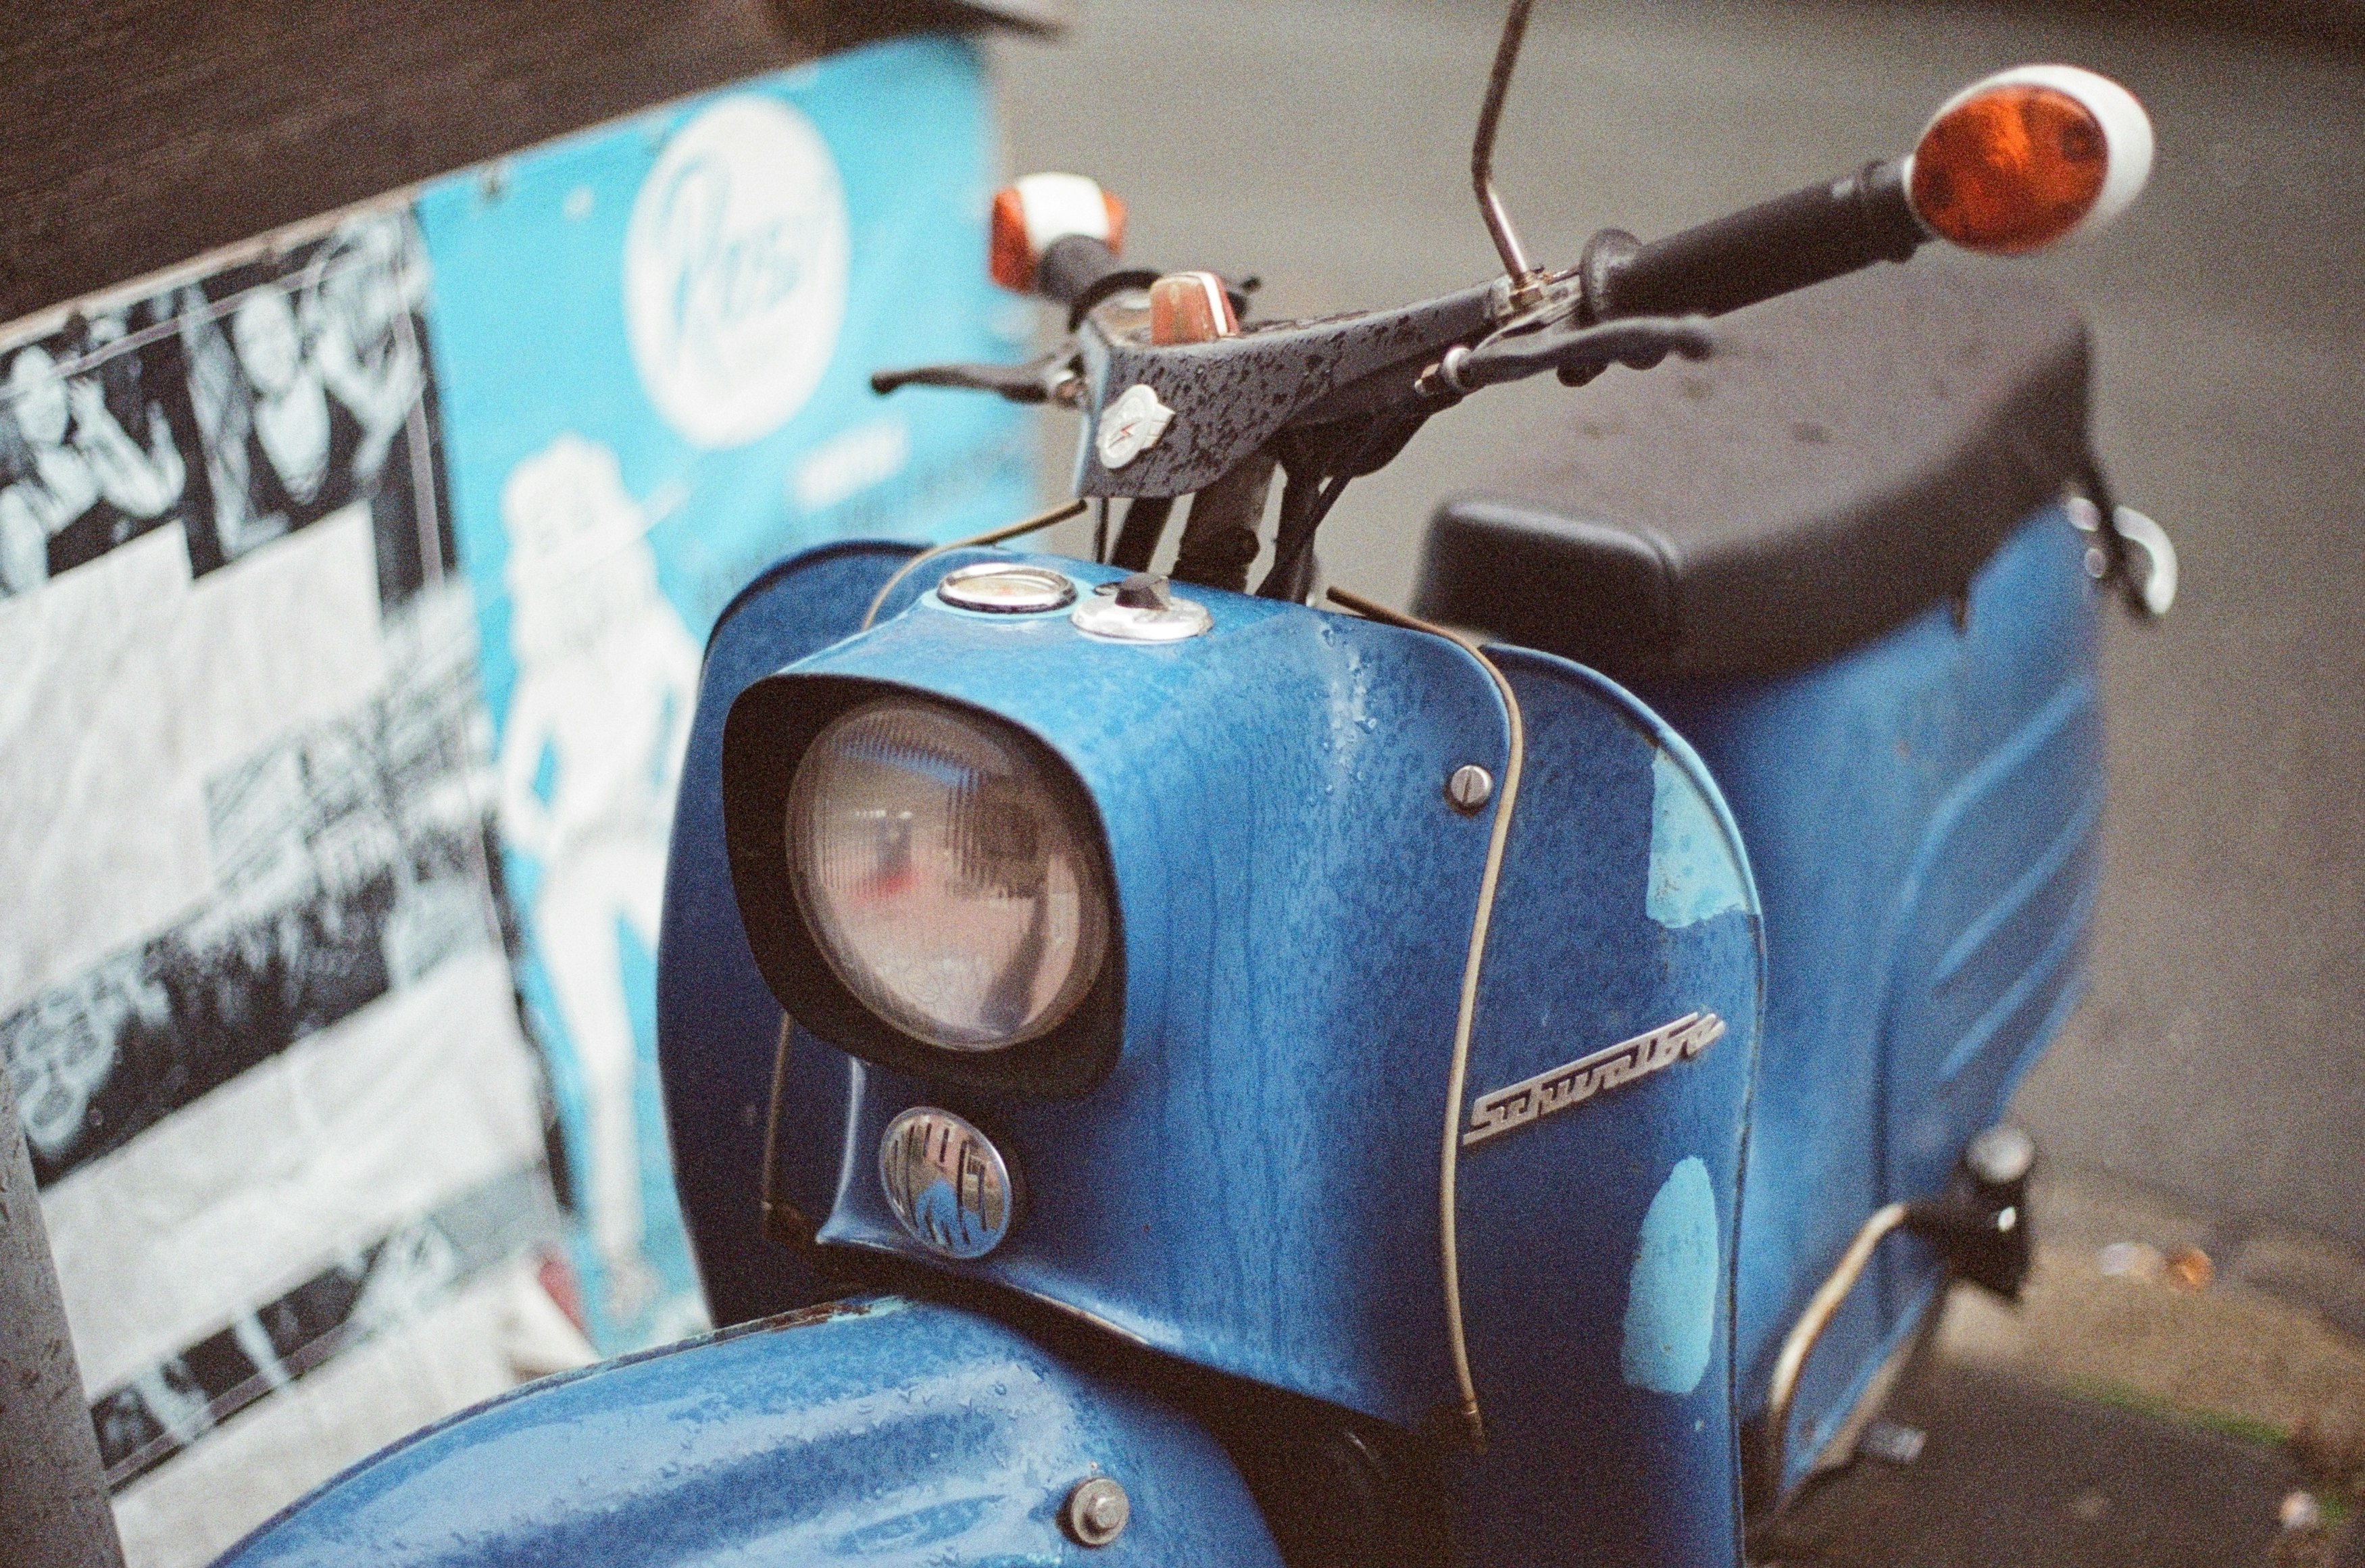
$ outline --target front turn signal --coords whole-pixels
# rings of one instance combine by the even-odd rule
[[[1022,295],[1034,290],[1037,263],[1052,246],[1064,238],[1080,237],[1102,242],[1112,256],[1122,254],[1126,219],[1125,203],[1088,178],[1073,174],[1049,173],[1028,175],[998,192],[992,203],[990,246],[990,272],[995,284]]]
[[[2121,85],[2093,73],[2061,64],[2016,67],[1975,84],[1942,106],[1922,135],[1910,162],[1906,183],[1914,215],[1932,234],[1975,252],[2013,255],[2038,250],[2106,225],[2133,203],[2148,179],[2154,150],[2151,124],[2140,103]]]

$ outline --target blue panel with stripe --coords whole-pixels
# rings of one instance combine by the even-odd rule
[[[1775,678],[1647,687],[1643,693],[1705,756],[1741,824],[1764,903],[1769,984],[1762,1075],[1743,1202],[1738,1325],[1743,1407],[1760,1411],[1778,1343],[1861,1222],[1882,1204],[1938,1193],[1968,1137],[2002,1116],[2012,1088],[2075,1003],[2096,878],[2102,766],[2096,679],[2098,610],[2081,565],[2084,543],[2057,505],[2035,511],[1971,580],[1961,615],[1945,605],[1828,663]],[[1912,1333],[1940,1279],[1930,1250],[1902,1238],[1888,1242],[1808,1363],[1788,1449],[1793,1483],[1832,1438],[1884,1360]]]
[[[1756,1066],[1762,985],[1757,903],[1740,834],[1700,760],[1662,721],[1603,677],[1548,655],[1496,648],[1527,716],[1527,756],[1471,1056],[1473,1100],[1695,1014],[1713,1014],[1723,1030],[1698,1051],[1462,1149],[1460,1242],[1471,1357],[1489,1436],[1486,1455],[1465,1462],[1465,1524],[1478,1561],[1541,1563],[1568,1561],[1567,1542],[1585,1540],[1588,1562],[1715,1563],[1734,1561],[1741,1498],[1732,1394],[1733,1289],[1745,1123]]]

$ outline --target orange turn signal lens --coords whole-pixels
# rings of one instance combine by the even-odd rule
[[[1236,334],[1239,322],[1221,278],[1203,271],[1161,275],[1150,288],[1150,335],[1153,345],[1167,346],[1210,342]]]
[[[993,198],[990,243],[990,275],[995,284],[1013,292],[1025,293],[1030,291],[1037,259],[1027,241],[1022,200],[1016,186],[1002,188]]]
[[[992,208],[989,263],[992,281],[1005,288],[1024,294],[1033,289],[1036,269],[1044,252],[1061,239],[1080,236],[1102,241],[1114,255],[1122,253],[1126,221],[1126,205],[1088,179],[1071,174],[1042,174],[1026,177],[996,193]]]
[[[2051,86],[2023,82],[2000,84],[1967,97],[1940,115],[1925,131],[1914,154],[1910,188],[1912,208],[1933,233],[1969,250],[2007,254],[2037,250],[2065,238],[2085,221],[2103,192],[2110,167],[2110,143],[2100,118],[2078,98]]]

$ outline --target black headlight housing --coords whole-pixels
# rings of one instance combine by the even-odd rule
[[[898,684],[841,676],[781,673],[753,684],[734,700],[724,725],[722,778],[725,834],[734,894],[753,956],[770,990],[792,1019],[813,1035],[858,1058],[916,1078],[977,1090],[1058,1099],[1081,1097],[1107,1077],[1121,1047],[1125,1007],[1124,933],[1103,823],[1088,792],[1070,767],[1037,736],[989,711]],[[958,1049],[916,1037],[865,1004],[833,967],[798,896],[789,828],[790,800],[800,767],[824,730],[842,714],[886,698],[936,710],[1025,756],[1075,834],[1092,851],[1088,870],[1105,912],[1106,935],[1097,973],[1080,1001],[1047,1032],[998,1048]]]

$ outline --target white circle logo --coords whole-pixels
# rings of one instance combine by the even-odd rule
[[[807,401],[830,361],[844,316],[849,261],[848,223],[838,174],[822,137],[803,116],[775,100],[748,95],[727,100],[698,115],[672,137],[635,197],[626,235],[622,286],[628,340],[644,385],[665,420],[693,443],[709,449],[743,445],[779,427]]]
[[[1104,468],[1113,472],[1125,468],[1160,441],[1175,417],[1175,411],[1162,402],[1153,388],[1145,384],[1133,385],[1104,409],[1097,423],[1096,451]]]

